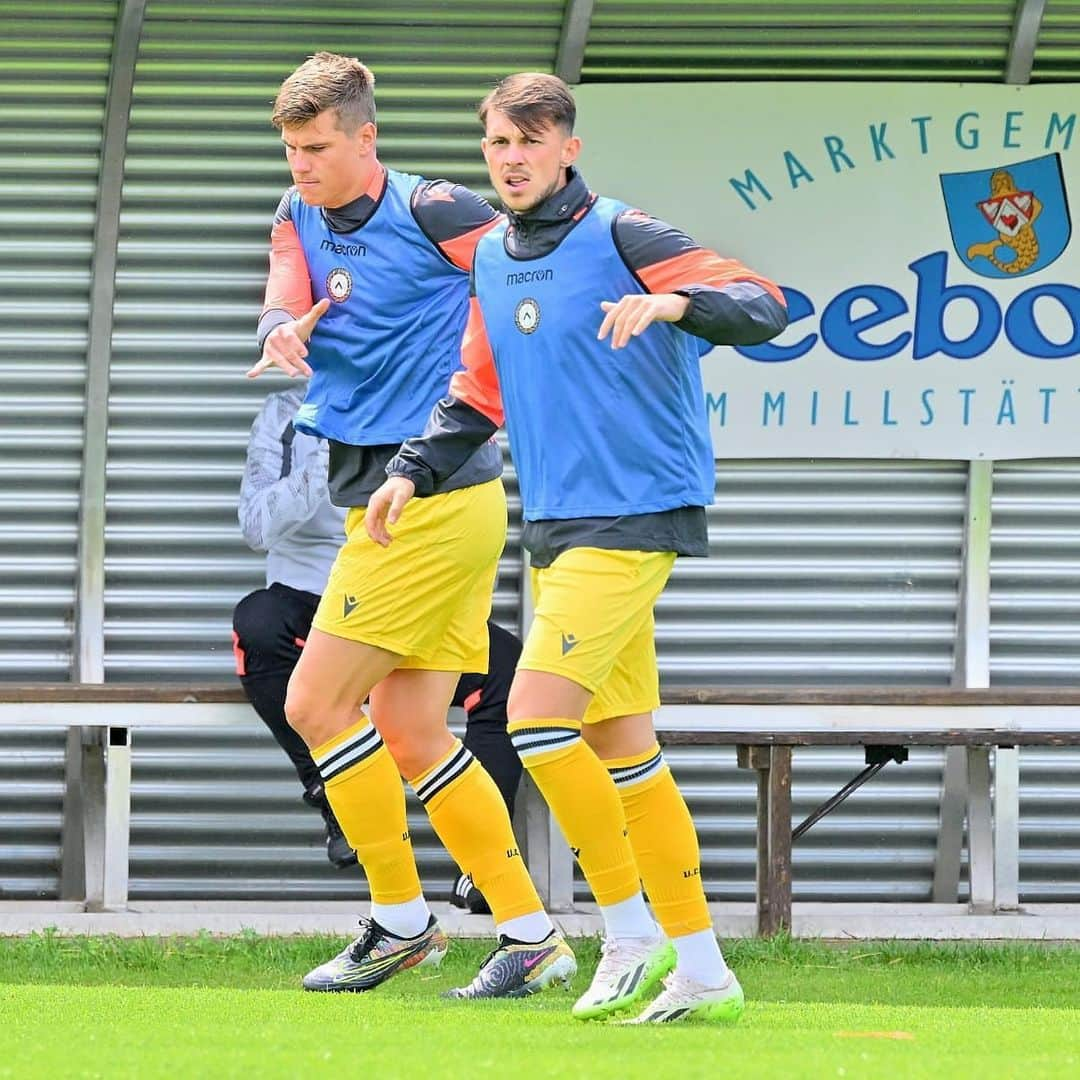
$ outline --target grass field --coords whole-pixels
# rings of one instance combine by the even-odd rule
[[[726,951],[747,992],[747,1012],[738,1027],[681,1026],[640,1028],[576,1022],[569,1015],[570,995],[554,991],[524,1002],[465,1003],[439,1000],[438,991],[469,979],[486,953],[485,943],[457,941],[439,973],[409,972],[368,994],[316,995],[297,990],[298,976],[342,946],[337,939],[195,938],[163,941],[42,936],[0,940],[0,1077],[298,1077],[339,1075],[357,1080],[499,1077],[619,1078],[888,1077],[1066,1078],[1080,1075],[1080,949],[1068,947],[864,944],[836,947],[785,940],[733,942]],[[597,954],[592,941],[577,943],[582,988]]]

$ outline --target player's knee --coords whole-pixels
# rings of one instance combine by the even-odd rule
[[[272,655],[279,635],[280,611],[272,593],[267,589],[260,589],[249,594],[239,601],[233,610],[233,628],[245,650],[262,655]]]
[[[305,741],[309,747],[318,746],[351,727],[362,719],[356,697],[347,686],[329,686],[314,680],[304,672],[301,666],[294,670],[287,687],[285,702],[286,721]]]
[[[386,747],[403,777],[410,779],[421,774],[428,765],[426,749],[418,744],[417,740],[405,730],[388,729],[380,732]]]
[[[290,726],[296,731],[311,745],[318,736],[319,730],[327,721],[325,703],[321,702],[317,689],[294,673],[288,684],[285,702],[285,715]]]
[[[446,748],[450,743],[444,721],[432,718],[427,721],[416,724],[406,723],[381,723],[380,734],[386,747],[403,777],[410,781],[432,767],[446,752]]]

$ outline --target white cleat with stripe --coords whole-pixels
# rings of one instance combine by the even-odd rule
[[[673,973],[664,980],[665,989],[637,1017],[623,1022],[632,1024],[701,1021],[725,1024],[736,1023],[744,1009],[744,997],[742,989],[734,974],[729,972],[728,979],[723,986],[715,988],[707,987],[690,978]]]
[[[673,945],[662,935],[650,938],[609,938],[604,941],[601,959],[589,988],[577,1001],[572,1010],[573,1016],[580,1019],[603,1019],[639,1003],[675,965],[676,957]]]

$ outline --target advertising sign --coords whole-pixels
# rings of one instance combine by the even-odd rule
[[[1080,243],[1074,238],[1071,211],[1080,206],[1080,99],[1076,86],[741,84],[586,85],[576,88],[582,172],[590,187],[648,211],[779,282],[789,302],[790,326],[775,341],[751,347],[715,349],[701,364],[717,457],[874,457],[986,459],[1075,456],[1080,448]]]

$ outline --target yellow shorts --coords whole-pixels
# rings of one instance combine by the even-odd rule
[[[655,648],[653,608],[674,566],[675,553],[608,550],[581,547],[571,549],[558,556],[549,567],[531,571],[535,615],[517,667],[557,674],[576,682],[594,694],[584,718],[586,724],[617,716],[650,711],[659,706],[659,682]]]
[[[387,549],[371,541],[363,525],[364,507],[350,509],[346,521],[346,540],[337,557],[313,621],[314,627],[328,634],[373,645],[404,656],[401,667],[430,670],[486,673],[488,660],[487,624],[500,555],[505,543],[507,520],[505,492],[501,480],[409,501],[392,532],[394,540]]]

